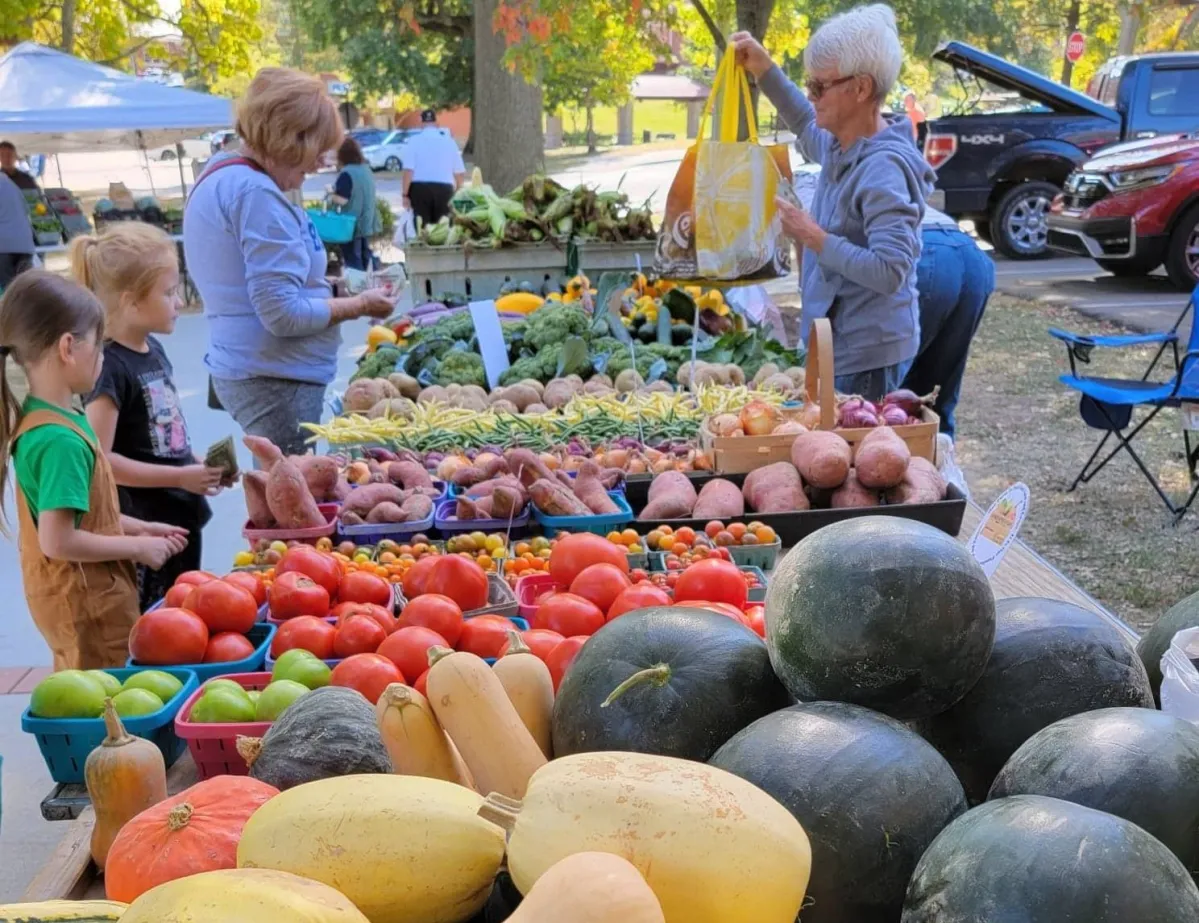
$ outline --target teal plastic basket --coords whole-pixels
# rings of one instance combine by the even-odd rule
[[[766,570],[770,570],[775,566],[781,550],[781,539],[772,543],[763,545],[735,545],[727,547],[733,561],[740,566],[750,566]]]
[[[352,242],[356,225],[355,216],[322,211],[318,209],[308,209],[307,212],[322,242],[329,244],[346,244]]]
[[[181,669],[193,671],[201,684],[215,677],[229,674],[258,672],[262,670],[270,645],[276,630],[276,626],[267,622],[258,622],[246,633],[246,637],[255,645],[254,653],[245,659],[236,661],[181,665]],[[158,668],[145,664],[137,664],[131,656],[127,661],[126,667],[140,669]]]
[[[540,523],[547,535],[552,535],[559,531],[574,532],[586,532],[603,536],[615,529],[622,528],[635,520],[634,513],[623,493],[619,491],[608,491],[609,495],[619,508],[618,513],[586,516],[570,516],[558,517],[545,515],[533,505],[534,518]]]

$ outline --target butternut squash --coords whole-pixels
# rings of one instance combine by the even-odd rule
[[[548,760],[552,758],[552,719],[554,700],[553,679],[546,664],[532,652],[517,631],[509,631],[508,651],[493,666],[492,671],[500,681],[521,720]]]
[[[120,919],[124,923],[283,923],[368,923],[367,917],[345,896],[330,886],[281,871],[249,869],[223,869],[178,879],[157,886],[136,899]]]
[[[102,900],[76,901],[68,900],[52,900],[48,901],[0,905],[0,923],[112,923],[119,920],[127,907],[125,903]]]
[[[484,906],[504,856],[504,831],[477,816],[483,797],[461,785],[417,776],[361,775],[319,780],[283,792],[263,805],[246,823],[238,849],[238,868],[270,868],[289,872],[334,886],[353,902],[372,923],[459,923],[469,919]]]
[[[546,764],[546,757],[522,721],[499,680],[485,661],[470,652],[455,652],[440,658],[431,666],[426,679],[428,698],[438,721],[457,747],[481,792],[497,792],[511,798],[523,798],[530,776]]]
[[[474,788],[464,763],[438,722],[427,699],[417,689],[397,683],[387,686],[375,708],[380,732],[397,774],[422,776],[452,782]]]
[[[665,919],[660,903],[640,873],[631,863],[613,853],[581,852],[569,856],[556,863],[541,876],[509,919],[508,923],[663,923]]]
[[[105,740],[87,756],[84,772],[86,787],[95,812],[95,819],[90,846],[92,857],[99,869],[103,867],[113,841],[124,824],[143,811],[167,798],[166,769],[162,754],[156,745],[142,738],[131,735],[126,731],[110,697],[104,703]]]
[[[546,764],[532,778],[522,803],[492,793],[479,814],[509,830],[508,867],[517,888],[527,895],[554,864],[576,852],[598,851],[619,855],[635,865],[659,900],[667,923],[793,923],[802,905],[810,873],[811,853],[807,836],[796,819],[783,806],[753,784],[717,768],[680,759],[629,752],[592,752],[563,757]]]

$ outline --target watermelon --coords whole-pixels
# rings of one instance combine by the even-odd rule
[[[971,804],[984,800],[996,775],[1016,749],[1038,731],[1061,719],[1104,707],[1153,707],[1152,693],[1146,673],[1129,640],[1108,622],[1095,613],[1065,602],[1036,598],[1001,599],[997,607],[997,630],[992,655],[980,680],[960,702],[945,713],[917,722],[914,728],[943,753],[961,778]]]
[[[1175,635],[1181,630],[1199,626],[1199,591],[1180,601],[1164,613],[1158,620],[1142,637],[1137,647],[1137,651],[1146,669],[1156,701],[1160,704],[1160,688],[1162,679],[1161,666],[1161,659],[1169,648]]]
[[[901,923],[1191,923],[1199,919],[1199,890],[1181,862],[1161,843],[1134,823],[1103,812],[1045,796],[1023,795],[991,801],[962,815],[940,834],[919,861],[907,891]]]
[[[723,744],[709,763],[746,779],[773,796],[797,818],[811,842],[813,874],[802,914],[803,923],[882,923],[899,919],[908,881],[921,855],[942,829],[966,809],[964,793],[950,766],[930,745],[898,721],[859,706],[835,702],[799,704],[761,718]]]
[[[587,641],[564,676],[555,699],[552,720],[553,749],[556,756],[603,750],[631,751],[705,761],[734,734],[761,717],[793,702],[772,671],[764,642],[754,632],[738,621],[711,611],[678,607],[651,607],[628,613],[606,624]]]
[[[1050,796],[1114,814],[1142,827],[1169,848],[1188,869],[1199,869],[1199,727],[1178,718],[1144,708],[1108,708],[1073,716],[1057,722],[1035,734],[1018,749],[998,775],[988,795],[992,799],[1024,794]]]
[[[771,576],[765,604],[767,643],[773,668],[793,696],[800,701],[832,700],[861,705],[901,719],[925,717],[947,710],[974,685],[987,663],[995,630],[995,601],[986,576],[965,545],[931,526],[895,517],[873,516],[840,522],[819,530],[789,552]]]

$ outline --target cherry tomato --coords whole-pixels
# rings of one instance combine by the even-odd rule
[[[662,589],[656,585],[643,583],[634,585],[621,593],[614,601],[606,613],[606,621],[611,621],[631,611],[643,608],[661,606],[670,606],[672,601],[669,595]]]
[[[330,685],[352,688],[361,694],[372,704],[376,703],[388,685],[395,683],[404,683],[405,679],[400,670],[390,660],[375,653],[360,653],[348,657],[334,668],[330,677]]]
[[[134,624],[129,637],[130,653],[138,665],[173,665],[201,663],[204,657],[209,639],[209,630],[205,622],[197,615],[185,609],[175,608],[159,608],[140,617]]]
[[[272,642],[270,652],[272,659],[278,659],[285,651],[296,648],[307,650],[314,654],[318,659],[326,660],[334,658],[334,642],[336,631],[334,626],[321,618],[310,616],[300,616],[279,625]]]
[[[487,573],[474,561],[455,554],[438,557],[429,574],[424,587],[425,593],[434,593],[444,595],[455,601],[464,613],[487,606],[489,590]]]
[[[685,569],[678,578],[675,588],[675,601],[679,603],[692,600],[707,600],[726,603],[740,610],[746,602],[748,593],[745,580],[740,570],[731,562],[713,558],[694,563]]]
[[[337,625],[334,640],[334,656],[340,658],[345,658],[356,654],[375,653],[387,637],[387,633],[370,615],[360,614],[352,614]]]
[[[531,629],[520,633],[521,638],[533,654],[544,661],[552,650],[564,640],[564,636],[555,631],[544,629]],[[509,638],[504,644],[500,651],[500,656],[505,655],[509,650],[511,639]]]
[[[206,663],[219,662],[230,662],[244,660],[252,656],[255,649],[253,643],[243,634],[233,631],[223,631],[211,635],[202,661]]]
[[[293,571],[278,575],[272,585],[269,594],[271,616],[277,619],[282,620],[304,615],[323,617],[329,612],[330,600],[328,591],[303,573]]]
[[[514,629],[514,623],[502,616],[494,615],[483,615],[464,620],[456,650],[469,652],[484,658],[494,658],[499,656],[500,651],[508,639],[508,632]]]
[[[427,580],[433,568],[439,560],[439,556],[429,556],[420,559],[407,570],[402,581],[402,588],[404,596],[409,600],[413,600],[425,593]]]
[[[335,600],[342,575],[342,566],[331,554],[323,553],[308,545],[298,544],[285,552],[276,567],[276,575],[292,572],[302,573],[327,591],[330,600]]]
[[[177,583],[168,590],[164,600],[164,606],[171,608],[182,608],[187,597],[196,586],[201,585],[198,583],[192,583]]]
[[[342,575],[337,591],[337,599],[342,602],[351,602],[370,603],[384,607],[390,611],[393,607],[394,599],[392,587],[388,581],[372,573],[360,571]]]
[[[451,598],[439,594],[427,593],[408,602],[401,613],[398,622],[398,627],[413,626],[420,626],[432,629],[444,638],[449,646],[456,647],[463,629],[463,615],[461,607]]]
[[[185,571],[177,577],[174,583],[175,587],[182,584],[198,585],[213,580],[218,579],[215,575],[209,572],[200,570]]]
[[[747,610],[745,614],[745,619],[749,627],[757,633],[760,637],[765,638],[766,634],[766,630],[764,616],[764,606],[754,606]]]
[[[251,593],[259,607],[266,603],[267,597],[266,587],[262,580],[256,573],[245,571],[236,571],[224,576],[222,580],[240,587]]]
[[[729,617],[748,627],[745,613],[737,607],[723,602],[704,600],[689,600],[678,604],[682,607],[704,609]]]
[[[258,604],[248,590],[224,580],[213,580],[194,586],[184,602],[184,608],[194,613],[204,620],[211,632],[236,632],[243,635],[252,628],[257,619]]]
[[[555,692],[557,691],[568,669],[588,639],[586,636],[577,636],[567,638],[557,645],[546,658],[546,664],[550,671]]]
[[[605,563],[611,564],[625,574],[629,572],[628,558],[625,550],[601,536],[588,533],[575,533],[564,536],[555,543],[550,553],[550,573],[560,585],[569,586],[584,569],[594,564]]]
[[[578,574],[570,586],[570,592],[590,601],[602,612],[606,612],[619,594],[633,584],[629,577],[617,567],[611,564],[601,563],[588,566]],[[580,634],[584,632],[572,632],[572,634]]]
[[[573,593],[557,593],[539,607],[533,618],[533,627],[554,631],[566,637],[592,634],[603,626],[605,619],[604,612],[591,601]]]
[[[413,625],[400,628],[384,641],[378,648],[377,653],[391,660],[405,676],[414,676],[419,677],[429,668],[428,659],[428,650],[434,646],[449,647],[445,638],[435,631],[426,627]]]
[[[380,625],[388,636],[400,626],[397,619],[388,608],[370,603],[340,602],[331,610],[330,615],[337,618],[337,626],[342,624],[352,615],[364,615],[370,617]]]

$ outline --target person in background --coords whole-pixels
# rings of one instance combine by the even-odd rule
[[[923,249],[917,272],[921,335],[918,354],[903,382],[904,387],[923,395],[941,388],[933,408],[940,417],[940,431],[952,439],[956,437],[955,409],[958,404],[971,341],[977,330],[995,285],[995,264],[950,216],[928,207],[922,229]]]
[[[0,300],[0,516],[12,459],[19,526],[18,543],[24,588],[30,613],[53,654],[54,670],[121,667],[127,659],[129,631],[140,613],[133,562],[157,569],[187,546],[186,532],[176,526],[139,520],[120,513],[116,484],[109,464],[86,417],[73,408],[74,397],[88,394],[96,384],[103,361],[104,307],[90,291],[53,273],[35,269],[19,277]],[[7,385],[6,366],[10,358],[21,367],[29,383],[29,394],[20,405]]]
[[[822,165],[810,213],[780,198],[776,200],[784,231],[803,248],[801,341],[806,342],[812,319],[827,316],[832,328],[837,391],[877,400],[900,384],[918,350],[919,334],[915,271],[921,247],[919,226],[935,175],[912,141],[912,127],[905,117],[889,124],[880,109],[899,76],[903,55],[892,10],[884,5],[859,7],[828,20],[812,37],[804,52],[807,98],[779,69],[756,39],[744,32],[732,36],[738,60],[754,77],[789,129],[797,135],[797,147],[807,160]]]
[[[15,145],[8,141],[0,141],[0,171],[6,176],[21,190],[39,191],[39,187],[36,178],[18,167],[18,153]]]
[[[206,497],[218,493],[222,485],[222,469],[206,467],[194,454],[166,350],[155,335],[172,333],[180,307],[178,258],[175,244],[161,229],[139,222],[115,223],[98,236],[80,236],[71,242],[72,275],[100,299],[106,311],[104,361],[100,376],[85,402],[87,418],[112,468],[118,486],[121,512],[139,519],[166,522],[187,531],[188,547],[157,570],[138,566],[140,611],[163,598],[181,572],[201,569],[201,530],[212,516]]]
[[[918,137],[919,125],[926,120],[926,113],[916,97],[915,93],[909,91],[904,95],[903,104],[906,115],[912,125],[913,133],[913,137]]]
[[[339,204],[341,213],[354,216],[356,220],[354,238],[350,243],[341,245],[343,263],[350,268],[364,271],[372,268],[373,258],[369,242],[380,233],[380,222],[376,199],[376,188],[373,173],[366,163],[359,144],[354,138],[347,136],[342,142],[337,153],[337,164],[340,171],[333,188],[332,200]]]
[[[456,190],[461,187],[465,177],[465,167],[458,145],[451,135],[438,127],[435,112],[428,108],[421,113],[422,129],[404,145],[402,174],[404,207],[411,209],[415,217],[421,225],[435,224],[450,213],[450,202]]]
[[[34,235],[27,202],[22,192],[6,175],[0,174],[0,292],[7,288],[18,275],[31,267],[35,248]]]

